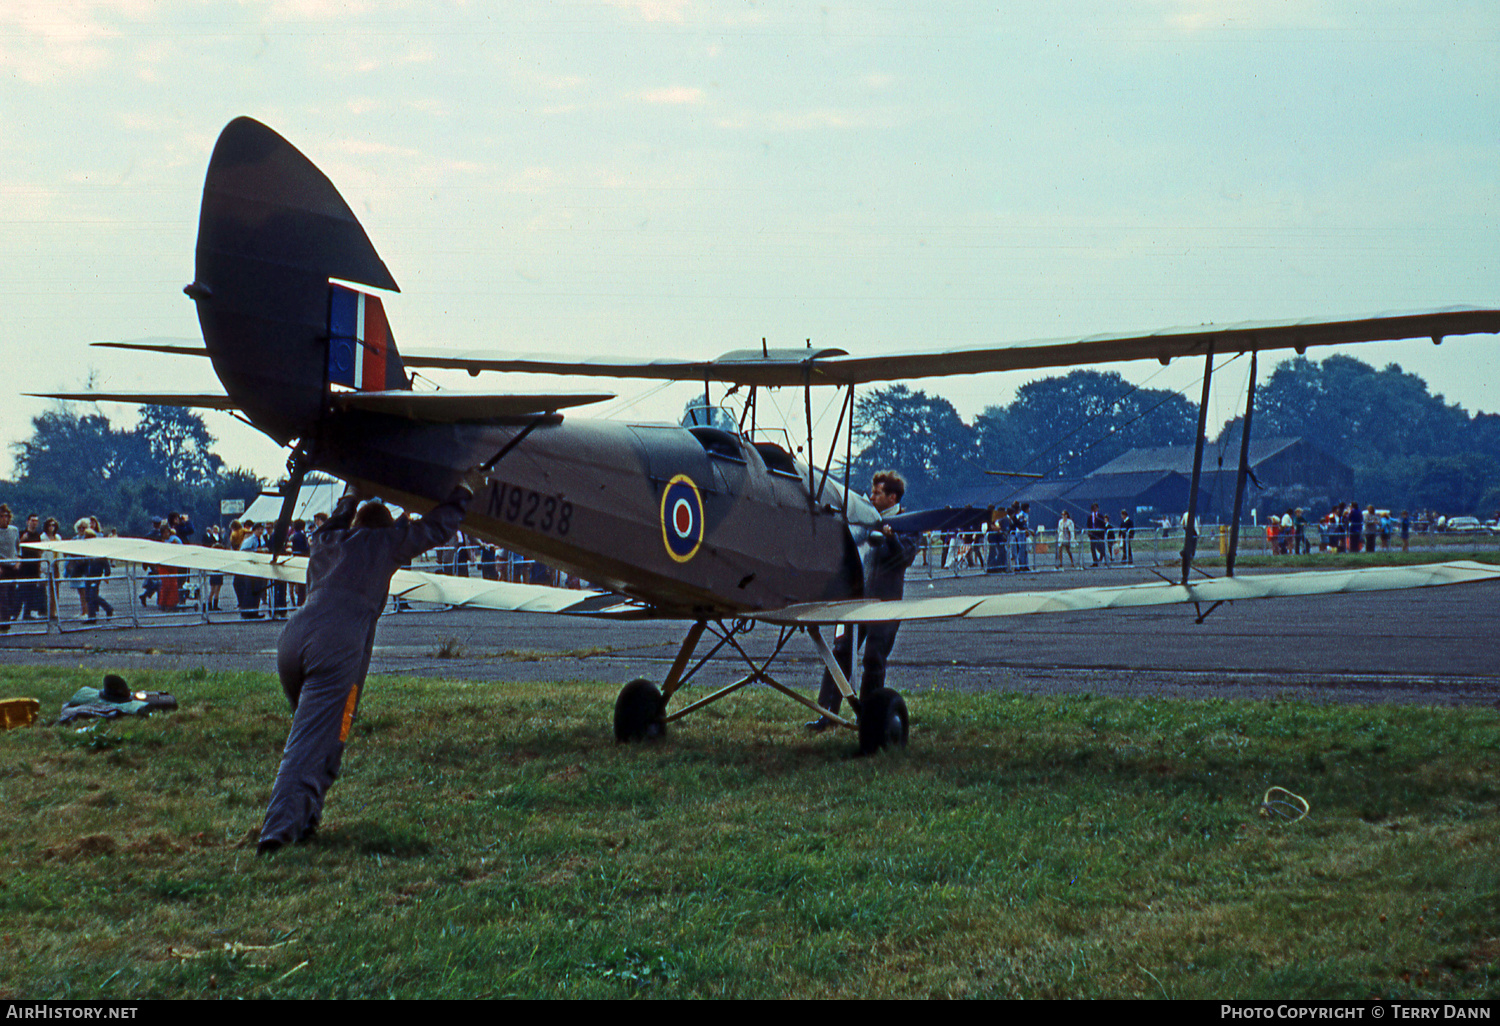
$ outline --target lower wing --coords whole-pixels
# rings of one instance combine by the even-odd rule
[[[407,600],[445,604],[464,608],[585,615],[624,619],[650,616],[650,611],[612,594],[450,576],[420,571],[398,570],[391,580],[390,595]],[[84,540],[27,543],[25,547],[71,557],[100,558],[150,565],[232,574],[297,584],[306,583],[307,557],[289,556],[276,561],[266,553],[245,552],[127,538],[104,538]]]
[[[1177,604],[1187,604],[1397,590],[1500,580],[1500,566],[1462,561],[1402,567],[1377,567],[1329,571],[1311,571],[1206,579],[1186,585],[1163,582],[1116,586],[885,601],[867,600],[805,603],[751,616],[755,619],[787,626],[1015,616],[1042,613],[1073,612]]]
[[[1500,580],[1500,567],[1466,560],[1404,567],[1381,567],[1214,578],[1183,585],[1165,581],[1132,585],[898,600],[854,600],[798,604],[771,611],[747,614],[745,618],[794,627],[829,624],[1000,617],[1036,614],[1399,590]],[[469,608],[634,619],[653,617],[652,610],[614,595],[401,570],[391,580],[390,595],[404,599]],[[122,538],[27,543],[26,547],[73,557],[101,558],[159,566],[169,566],[298,583],[306,582],[307,557],[285,557],[277,561],[267,554]]]

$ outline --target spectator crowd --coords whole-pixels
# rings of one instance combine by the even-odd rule
[[[1053,530],[1047,524],[1033,524],[1030,503],[1015,502],[1009,507],[989,507],[983,528],[929,532],[921,553],[922,566],[955,570],[980,569],[987,573],[1024,573],[1038,569],[1037,559],[1051,553],[1054,568],[1129,566],[1136,564],[1136,541],[1145,530],[1165,536],[1185,525],[1187,518],[1160,517],[1139,528],[1128,510],[1121,509],[1117,518],[1100,510],[1097,502],[1075,519],[1071,511],[1063,507]],[[1458,521],[1429,510],[1391,512],[1351,501],[1338,504],[1320,518],[1309,518],[1302,507],[1290,508],[1263,521],[1268,553],[1275,555],[1390,551],[1394,542],[1408,552],[1413,536],[1466,530]],[[1472,529],[1500,535],[1499,511],[1485,524],[1467,517]]]

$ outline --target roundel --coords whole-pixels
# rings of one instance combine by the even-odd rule
[[[687,475],[680,474],[672,478],[662,493],[661,518],[664,543],[671,558],[678,562],[686,562],[695,555],[702,541],[704,528],[701,497],[696,485]]]

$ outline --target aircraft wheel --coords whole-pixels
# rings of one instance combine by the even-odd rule
[[[907,709],[903,699],[895,690],[882,688],[875,691],[864,701],[858,724],[860,739],[859,754],[868,755],[892,745],[904,747],[907,743],[909,731],[909,719]]]
[[[658,688],[647,679],[637,679],[625,685],[616,700],[614,711],[614,731],[617,742],[621,742],[658,737],[665,734],[665,703]]]

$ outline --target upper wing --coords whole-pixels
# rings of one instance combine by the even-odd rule
[[[1217,355],[1289,348],[1300,353],[1313,346],[1428,337],[1438,341],[1451,334],[1500,333],[1500,309],[1457,307],[1420,312],[1390,313],[1344,320],[1303,320],[1165,329],[1142,334],[1109,335],[874,356],[852,356],[838,349],[804,350],[734,351],[712,360],[653,359],[565,361],[552,356],[499,356],[481,351],[416,350],[402,353],[407,366],[463,369],[473,373],[483,370],[694,381],[708,380],[751,386],[837,385],[961,374],[1088,365],[1146,359],[1167,360],[1206,353],[1211,344]]]
[[[801,626],[825,624],[1017,616],[1031,614],[1130,608],[1134,607],[1395,590],[1475,582],[1500,580],[1500,566],[1463,561],[1403,567],[1376,567],[1346,570],[1301,572],[1207,579],[1184,586],[1166,581],[1131,585],[886,601],[869,600],[805,603],[770,612],[751,614],[751,618],[784,625]]]
[[[648,617],[651,611],[610,594],[448,576],[420,571],[400,570],[393,576],[389,594],[408,600],[437,603],[468,608],[597,616],[626,619]],[[275,560],[267,553],[245,552],[127,538],[100,538],[85,540],[26,543],[26,547],[60,554],[233,574],[294,583],[305,583],[308,558],[295,556]]]
[[[710,381],[751,386],[837,385],[987,372],[1082,366],[1146,359],[1162,361],[1205,353],[1211,343],[1216,354],[1283,349],[1304,352],[1308,347],[1425,337],[1438,341],[1449,335],[1500,333],[1500,309],[1454,307],[1427,311],[1387,313],[1349,319],[1260,322],[1164,329],[1148,333],[1118,334],[967,347],[934,352],[905,352],[874,356],[853,356],[840,349],[785,349],[732,351],[714,359],[615,359],[561,360],[551,355],[497,355],[487,351],[424,349],[403,351],[403,361],[408,367],[521,372],[665,380]],[[94,345],[186,355],[207,355],[206,348],[192,342],[166,339],[145,339],[128,342],[99,342]]]

